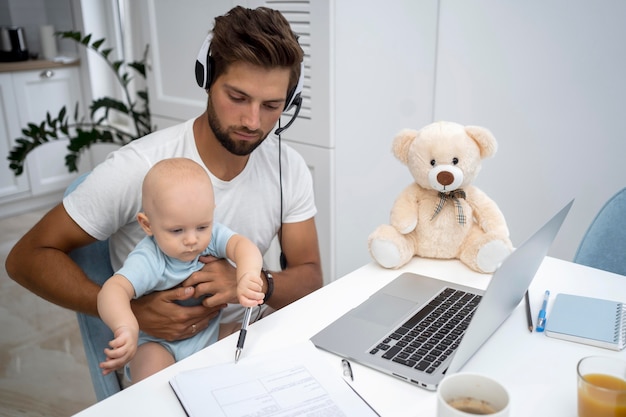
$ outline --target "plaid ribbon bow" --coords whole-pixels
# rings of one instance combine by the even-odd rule
[[[465,225],[466,219],[463,210],[462,206],[459,199],[461,198],[466,199],[466,193],[462,189],[458,189],[447,193],[439,192],[440,201],[436,207],[432,217],[431,216],[431,221],[439,214],[448,199],[452,199],[453,200],[457,210],[457,220],[460,225]]]

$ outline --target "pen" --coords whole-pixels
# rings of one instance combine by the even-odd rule
[[[529,296],[528,289],[525,294],[525,305],[526,311],[527,325],[530,332],[534,331],[533,330],[532,312],[531,311]]]
[[[541,309],[540,310],[538,315],[536,331],[539,332],[543,332],[545,328],[546,318],[546,312],[548,300],[550,295],[550,291],[546,289],[544,296]]]
[[[240,331],[239,336],[237,343],[235,357],[235,363],[237,363],[243,349],[244,344],[247,331],[247,328],[249,324],[251,313],[251,307],[247,307],[245,311],[244,318],[243,317],[242,327]]]

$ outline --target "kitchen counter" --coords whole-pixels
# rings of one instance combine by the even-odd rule
[[[31,60],[12,62],[0,62],[0,73],[5,72],[25,71],[32,70],[47,69],[64,67],[73,66],[78,66],[80,62],[77,58],[75,61],[68,63],[56,62],[48,60]]]

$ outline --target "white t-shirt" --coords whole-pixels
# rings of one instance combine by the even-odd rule
[[[119,269],[130,252],[145,235],[136,220],[137,213],[141,211],[141,189],[144,176],[155,163],[163,159],[174,157],[185,157],[193,160],[204,166],[196,148],[193,132],[194,118],[183,123],[159,131],[138,139],[110,154],[104,162],[97,166],[78,187],[63,200],[64,207],[72,219],[90,235],[99,240],[110,238],[111,260],[114,271]],[[216,205],[214,219],[254,242],[262,253],[266,252],[282,223],[294,223],[311,219],[316,213],[311,174],[303,158],[285,143],[281,144],[283,202],[283,215],[282,222],[280,218],[281,207],[278,142],[277,138],[271,135],[251,154],[243,171],[231,181],[222,181],[208,171],[214,186]]]

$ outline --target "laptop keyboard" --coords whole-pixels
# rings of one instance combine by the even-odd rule
[[[458,346],[476,308],[482,297],[478,295],[450,288],[445,288],[424,307],[403,324],[392,332],[370,350],[370,354],[379,355],[383,358],[429,373],[433,373],[454,351]]]

